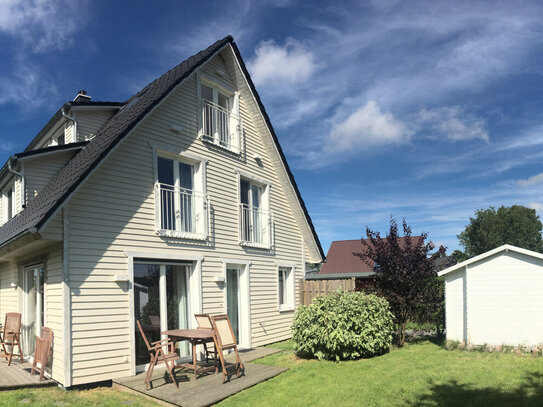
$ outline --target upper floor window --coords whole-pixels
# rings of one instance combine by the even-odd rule
[[[5,223],[15,216],[15,186],[13,182],[10,186],[3,190],[2,197],[2,206],[3,210],[2,217],[2,223]]]
[[[241,244],[265,248],[270,248],[272,239],[271,220],[271,215],[269,209],[269,184],[265,184],[244,178],[240,178],[240,216],[240,238]]]
[[[157,156],[157,181],[156,185],[157,211],[157,227],[159,234],[174,237],[205,239],[207,235],[207,212],[208,208],[207,197],[203,191],[203,172],[202,163],[188,162],[161,156]]]
[[[241,134],[242,136],[241,122],[239,118],[239,92],[235,91],[225,84],[219,84],[199,75],[199,96],[200,110],[199,114],[200,126],[200,137],[204,140],[236,153],[239,154],[241,150]]]

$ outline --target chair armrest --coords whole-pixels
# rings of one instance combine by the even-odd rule
[[[157,344],[159,344],[163,342],[172,342],[168,339],[161,339],[163,340],[156,341],[151,343],[151,346],[153,346]]]

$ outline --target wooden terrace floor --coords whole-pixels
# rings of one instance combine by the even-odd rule
[[[176,378],[179,382],[179,390],[169,379],[168,373],[163,369],[156,369],[153,375],[153,387],[147,391],[144,382],[144,374],[114,380],[114,386],[121,390],[135,392],[154,399],[160,403],[166,405],[193,407],[209,406],[241,391],[273,377],[287,370],[279,367],[254,363],[250,362],[261,357],[278,352],[278,349],[264,348],[256,348],[240,352],[240,357],[245,367],[245,374],[238,378],[233,374],[228,382],[222,384],[222,372],[218,374],[212,373],[200,376],[196,381],[190,380],[192,373],[176,370]],[[227,362],[233,360],[231,354],[226,357]]]
[[[8,366],[7,362],[4,358],[0,358],[0,390],[11,390],[30,387],[39,387],[52,386],[56,385],[56,382],[50,379],[45,378],[40,383],[39,379],[39,375],[30,375],[31,362],[26,362],[23,364],[17,359],[13,359],[11,366]]]

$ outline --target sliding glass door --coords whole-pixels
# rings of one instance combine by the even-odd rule
[[[160,332],[170,329],[184,329],[189,327],[189,297],[188,282],[191,266],[187,264],[182,264],[154,262],[135,262],[133,286],[134,294],[134,314],[135,320],[139,320],[150,343],[165,338]],[[136,337],[136,366],[144,365],[149,362],[149,354],[143,339],[136,325],[135,339]],[[178,345],[178,352],[180,357],[189,356],[189,347],[181,341]]]

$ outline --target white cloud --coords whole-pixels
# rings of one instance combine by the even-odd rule
[[[535,202],[529,202],[526,204],[528,208],[534,209],[539,213],[543,212],[543,203]]]
[[[543,173],[540,173],[523,180],[518,180],[516,184],[522,187],[527,187],[543,183]]]
[[[293,39],[288,39],[284,46],[277,45],[274,41],[270,40],[259,43],[255,50],[255,58],[248,62],[248,66],[252,77],[256,84],[263,86],[270,85],[276,82],[290,83],[303,82],[307,81],[316,70],[316,65],[314,55],[299,42]]]
[[[63,49],[72,44],[73,40],[73,35],[83,23],[87,1],[45,0],[1,0],[0,5],[0,32],[22,40],[24,44],[31,47],[34,52],[41,53],[54,49]]]
[[[49,102],[58,96],[58,90],[53,81],[43,71],[33,70],[33,65],[20,62],[16,64],[12,76],[8,76],[0,77],[0,104],[13,103],[23,106],[24,108],[45,106]]]
[[[333,125],[330,133],[326,150],[336,152],[368,149],[370,147],[389,144],[399,144],[407,142],[410,139],[403,123],[395,119],[391,112],[382,112],[380,108],[375,101],[369,101],[362,107],[357,110],[344,120]]]
[[[483,119],[467,114],[460,106],[450,106],[431,109],[421,109],[418,113],[415,119],[417,123],[424,131],[432,136],[453,141],[480,139],[489,142],[489,136],[485,127],[486,123]]]

